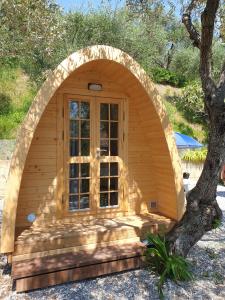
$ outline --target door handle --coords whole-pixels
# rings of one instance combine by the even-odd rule
[[[104,149],[97,148],[96,151],[96,158],[99,159],[100,159],[100,157],[104,155],[105,151],[106,153],[107,151],[108,150]]]

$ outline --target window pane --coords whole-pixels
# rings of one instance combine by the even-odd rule
[[[89,138],[90,136],[90,122],[88,121],[81,121],[81,138]]]
[[[110,163],[110,176],[118,176],[118,163]]]
[[[110,105],[101,103],[100,108],[100,119],[103,120],[109,120],[109,106]]]
[[[118,205],[118,192],[114,192],[110,193],[110,205],[113,206]]]
[[[100,140],[100,144],[101,156],[108,156],[109,154],[109,140]]]
[[[79,102],[75,101],[70,101],[70,119],[75,119],[79,118]]]
[[[111,122],[110,125],[110,137],[113,138],[118,138],[118,122]]]
[[[81,195],[80,198],[80,209],[85,209],[89,208],[89,195],[88,194],[86,195]]]
[[[79,154],[79,141],[77,140],[70,140],[70,156],[78,156]]]
[[[108,191],[108,183],[109,179],[107,178],[100,178],[100,191]]]
[[[104,207],[108,206],[108,193],[101,193],[100,196],[100,207]]]
[[[88,193],[89,191],[89,179],[82,179],[81,182],[80,192],[83,193]]]
[[[110,104],[110,119],[113,120],[118,120],[118,104]]]
[[[105,138],[105,139],[109,138],[109,122],[101,122],[100,125],[100,136],[101,138]]]
[[[81,177],[89,177],[89,163],[82,163],[81,166]]]
[[[101,163],[100,166],[100,176],[109,176],[109,163]]]
[[[74,164],[70,164],[70,178],[75,178],[79,177],[79,164],[73,163]]]
[[[110,147],[110,152],[111,156],[117,156],[118,154],[118,141],[116,140],[111,140]]]
[[[110,178],[110,190],[118,190],[118,178]]]
[[[80,114],[80,118],[83,119],[89,119],[90,117],[90,104],[87,102],[81,102]]]
[[[80,137],[79,136],[79,121],[71,120],[70,123],[70,136],[76,138]]]
[[[90,141],[88,140],[81,140],[81,156],[89,156],[90,150]]]
[[[70,184],[69,189],[70,194],[73,194],[78,193],[78,188],[79,180],[77,179],[75,180],[70,180]]]
[[[79,200],[78,195],[70,195],[69,200],[69,210],[74,210],[79,208]]]

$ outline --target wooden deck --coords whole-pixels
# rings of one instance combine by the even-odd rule
[[[142,263],[141,255],[145,246],[140,242],[140,238],[144,238],[147,232],[168,231],[174,223],[172,220],[165,217],[153,214],[138,216],[120,217],[112,219],[98,219],[87,222],[84,224],[79,223],[74,224],[59,222],[42,228],[33,226],[20,234],[17,238],[15,251],[12,258],[12,276],[16,281],[16,287],[17,291],[24,291],[53,285],[69,281],[79,280],[140,267]]]

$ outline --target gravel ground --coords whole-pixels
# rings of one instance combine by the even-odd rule
[[[11,290],[12,283],[10,277],[10,271],[6,265],[6,260],[4,256],[0,256],[0,299],[14,300],[21,299],[25,300],[32,299],[68,300],[72,299],[87,300],[91,299],[106,300],[118,299],[123,300],[128,299],[136,300],[159,299],[156,287],[157,277],[143,269],[102,277],[95,279],[65,284],[50,288],[42,289],[33,292],[17,294]],[[189,254],[188,258],[192,265],[193,271],[195,278],[192,282],[177,284],[169,280],[165,285],[164,291],[166,299],[190,299],[203,300],[212,299],[214,300],[225,299],[225,206],[225,187],[218,186],[218,202],[224,213],[223,223],[220,229],[214,230],[203,237],[192,249]]]

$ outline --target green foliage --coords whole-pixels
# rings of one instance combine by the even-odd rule
[[[12,102],[11,98],[7,95],[3,93],[0,93],[0,115],[5,115],[9,113],[11,111],[12,107]]]
[[[189,270],[190,265],[183,257],[169,253],[169,249],[167,244],[164,238],[158,235],[148,234],[147,239],[152,247],[147,249],[145,253],[147,263],[155,273],[159,274],[160,278],[158,284],[158,289],[160,298],[164,298],[162,289],[166,279],[170,279],[176,282],[179,281],[186,281],[192,279],[192,275]]]
[[[193,82],[193,83],[184,88],[181,95],[180,96],[176,96],[170,99],[171,102],[175,104],[178,109],[178,110],[182,111],[183,114],[185,118],[191,122],[202,123],[206,123],[205,113],[204,109],[203,94],[202,89],[199,83],[197,82]]]
[[[179,76],[177,75],[173,72],[169,70],[161,68],[154,68],[152,71],[152,77],[155,82],[163,84],[167,84],[178,87],[182,87],[185,86],[186,82],[186,78],[182,75]]]
[[[198,150],[187,150],[183,156],[182,158],[183,160],[192,162],[197,163],[201,163],[205,161],[207,154],[207,149],[205,148]]]
[[[221,219],[215,218],[213,221],[212,225],[213,229],[217,229],[221,227],[222,225],[222,220]]]

